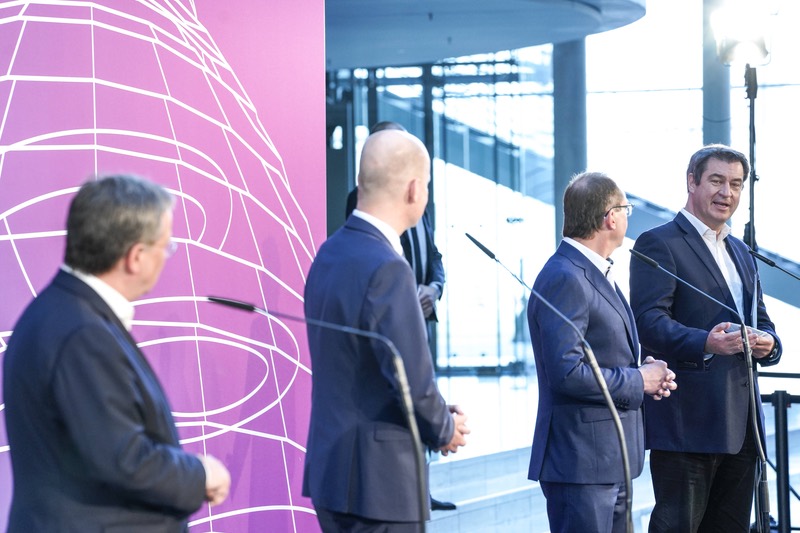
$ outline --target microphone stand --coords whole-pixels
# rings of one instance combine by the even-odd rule
[[[767,462],[760,435],[758,412],[756,408],[755,382],[751,348],[747,334],[747,327],[743,316],[736,310],[728,306],[661,266],[658,262],[636,250],[630,249],[631,254],[641,261],[665,273],[677,281],[737,316],[740,322],[740,332],[742,338],[748,375],[748,388],[751,419],[758,457],[757,472],[756,513],[756,524],[758,533],[769,533],[769,495],[767,479]]]
[[[750,248],[749,253],[753,256],[766,264],[771,267],[775,267],[797,280],[800,281],[800,276],[797,275],[780,266],[776,262],[757,252]]]
[[[426,479],[426,473],[424,455],[421,443],[421,438],[416,420],[407,377],[403,360],[393,341],[384,335],[379,333],[316,319],[291,315],[275,311],[270,312],[248,303],[228,298],[208,296],[207,301],[250,312],[254,312],[268,318],[277,317],[304,323],[323,328],[376,340],[384,344],[391,351],[395,374],[401,393],[403,411],[412,436],[414,451],[415,464],[418,476],[418,492],[420,508],[419,517],[420,530],[425,533],[426,511],[430,505]]]
[[[573,322],[536,291],[530,287],[496,257],[495,254],[468,233],[464,233],[470,240],[491,259],[507,271],[524,287],[549,309],[557,315],[575,331],[581,342],[587,360],[610,412],[615,426],[621,450],[622,462],[626,492],[626,529],[628,533],[633,533],[632,510],[632,495],[633,491],[628,452],[623,429],[619,414],[608,390],[607,384],[602,374],[592,349],[584,336]]]

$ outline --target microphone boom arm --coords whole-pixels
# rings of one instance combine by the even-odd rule
[[[751,249],[750,248],[749,253],[761,261],[767,264],[768,266],[776,268],[795,279],[800,281],[800,277],[796,274],[791,272],[779,265],[774,261],[763,255]]]
[[[234,299],[212,296],[208,296],[207,300],[212,303],[221,304],[234,308],[259,314],[269,318],[278,317],[308,324],[323,328],[373,339],[382,343],[390,350],[396,379],[400,389],[403,411],[412,436],[414,448],[415,464],[418,475],[418,490],[420,509],[419,522],[421,527],[421,531],[425,532],[426,510],[430,504],[426,481],[426,472],[421,437],[414,413],[414,409],[404,363],[398,349],[391,339],[379,333],[311,318],[297,316],[275,311],[267,311],[251,304]]]

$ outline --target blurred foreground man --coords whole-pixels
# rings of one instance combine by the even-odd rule
[[[305,316],[378,333],[392,340],[403,358],[422,444],[445,453],[455,452],[465,444],[466,418],[456,407],[447,405],[436,387],[424,320],[411,267],[403,256],[400,235],[419,221],[427,202],[431,163],[424,145],[412,135],[398,130],[382,130],[369,136],[363,148],[358,179],[359,194],[357,207],[346,223],[321,246],[309,272],[305,292]],[[396,381],[392,354],[383,342],[308,325],[308,331],[313,373],[312,406],[303,492],[312,499],[321,527],[326,533],[343,531],[376,532],[420,532],[419,516],[429,517],[427,505],[421,510],[413,441],[403,411],[400,385]]]
[[[112,531],[185,532],[187,518],[206,501],[216,505],[226,499],[230,486],[229,472],[217,459],[185,453],[180,446],[170,407],[159,381],[129,332],[134,310],[131,303],[153,288],[171,251],[172,198],[161,186],[129,176],[114,176],[84,183],[72,202],[68,213],[65,263],[52,281],[25,310],[13,331],[4,360],[3,391],[13,473],[13,492],[8,529],[9,533],[96,533]]]
[[[624,431],[632,478],[641,474],[644,458],[643,399],[647,394],[657,400],[669,397],[676,386],[673,373],[664,362],[648,358],[638,367],[639,342],[631,309],[613,279],[610,256],[623,242],[632,208],[622,191],[605,173],[582,173],[571,180],[564,194],[564,239],[535,280],[534,290],[572,321],[591,347],[618,412]],[[528,306],[528,318],[539,384],[539,403],[528,478],[539,482],[547,501],[547,512],[552,533],[627,532],[626,486],[619,440],[612,416],[584,353],[583,344],[575,329],[532,294]]]

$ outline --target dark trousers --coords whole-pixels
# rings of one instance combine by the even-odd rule
[[[627,520],[626,505],[626,488],[624,483],[589,485],[540,481],[540,485],[546,498],[547,512],[551,533],[625,533]]]
[[[354,515],[335,512],[320,508],[315,508],[317,515],[318,521],[324,533],[419,533],[423,530],[418,522],[387,522],[374,520]]]
[[[707,454],[670,452],[650,450],[650,466],[656,503],[650,519],[649,533],[732,533],[749,531],[757,455],[752,426],[749,422],[741,452],[734,454]]]

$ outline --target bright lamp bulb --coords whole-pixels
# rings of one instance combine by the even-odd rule
[[[760,11],[751,6],[741,5],[737,8],[727,8],[721,9],[712,14],[711,23],[717,44],[717,55],[721,62],[727,65],[735,63],[746,63],[752,66],[763,65],[767,63],[769,58],[769,53],[766,42],[767,15],[764,11]]]

